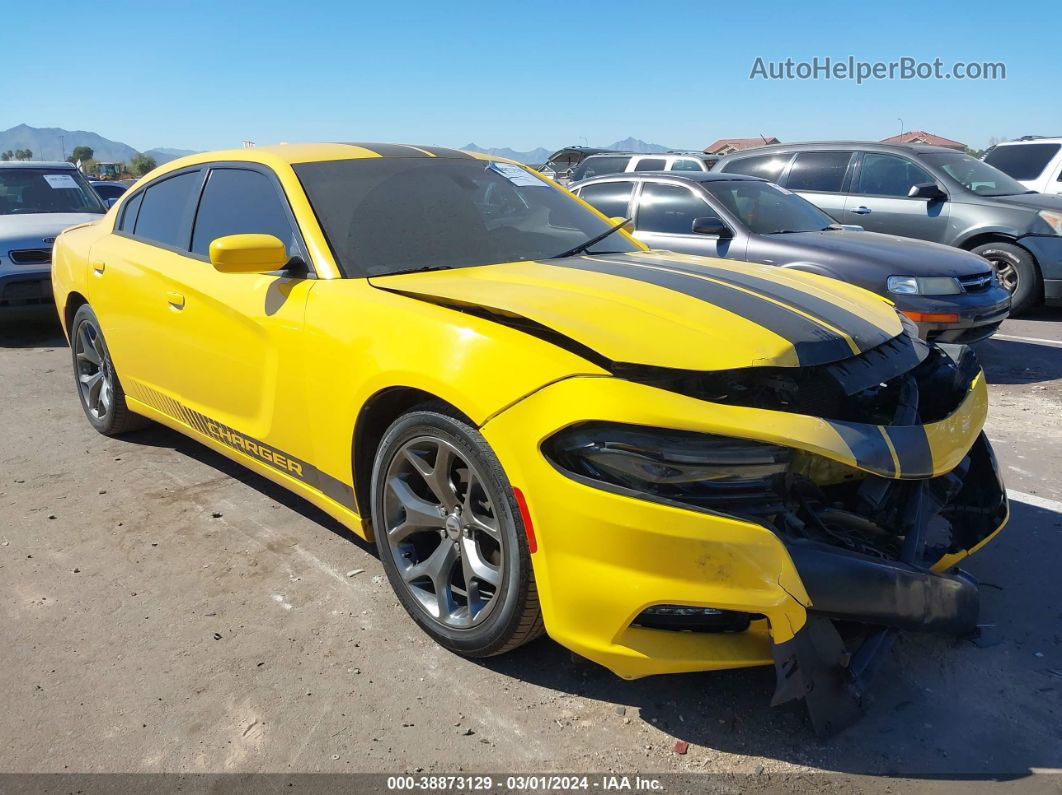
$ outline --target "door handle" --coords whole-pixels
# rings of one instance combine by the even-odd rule
[[[183,309],[185,304],[185,295],[175,291],[170,291],[166,293],[167,301],[172,308],[179,309]]]
[[[864,206],[860,206],[850,211],[856,214],[863,215],[869,214],[872,212],[871,209]]]
[[[93,271],[97,274],[102,274],[106,267],[106,263],[102,261],[92,261],[92,267]]]

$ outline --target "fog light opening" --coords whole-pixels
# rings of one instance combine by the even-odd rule
[[[661,604],[645,609],[637,617],[631,625],[645,628],[692,632],[741,632],[747,630],[752,619],[763,617],[756,614],[705,607],[699,607],[669,604]]]

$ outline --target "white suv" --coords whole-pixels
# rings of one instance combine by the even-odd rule
[[[998,144],[990,149],[983,157],[984,161],[1001,170],[1031,190],[1049,194],[1062,194],[1062,137],[1044,137],[1028,136],[1022,139]]]

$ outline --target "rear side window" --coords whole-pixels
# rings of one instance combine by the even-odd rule
[[[701,165],[700,161],[688,158],[678,158],[673,163],[670,170],[675,171],[701,171],[705,170]]]
[[[187,249],[189,236],[187,211],[200,178],[200,172],[187,172],[151,185],[146,189],[135,224],[134,235],[144,240],[181,249]]]
[[[580,197],[608,217],[628,217],[629,203],[633,188],[633,183],[625,181],[616,181],[585,186],[579,192]]]
[[[132,234],[140,207],[144,197],[144,191],[140,191],[131,199],[124,203],[121,219],[118,225],[118,230]]]
[[[1033,180],[1040,177],[1045,168],[1059,151],[1061,145],[1057,143],[1031,143],[1018,145],[998,146],[985,156],[985,161],[1017,180]]]
[[[787,178],[786,187],[791,190],[798,191],[841,192],[845,175],[851,156],[851,152],[802,152],[797,155]]]
[[[608,156],[598,157],[585,158],[574,171],[572,177],[572,181],[577,181],[591,177],[624,172],[630,160],[630,156]]]
[[[635,164],[634,171],[656,171],[665,170],[666,166],[666,159],[662,158],[643,158]]]
[[[217,238],[238,234],[268,234],[276,237],[286,244],[289,257],[298,254],[298,243],[286,208],[272,180],[260,172],[243,169],[219,168],[212,170],[206,184],[196,217],[192,241],[192,253],[208,256],[210,243]]]
[[[646,183],[642,189],[639,200],[639,207],[636,226],[639,231],[675,234],[691,234],[694,219],[703,216],[716,215],[709,208],[704,200],[698,198],[687,188],[681,186]]]
[[[727,173],[734,173],[765,178],[776,183],[792,155],[784,154],[782,155],[766,155],[744,158],[726,163],[720,170]]]

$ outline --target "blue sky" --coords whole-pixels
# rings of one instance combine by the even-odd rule
[[[586,142],[597,146],[630,136],[675,147],[702,147],[719,137],[773,135],[785,140],[852,137],[877,139],[905,129],[925,129],[981,147],[993,136],[1062,133],[1060,90],[1062,4],[1054,2],[870,3],[649,3],[585,2],[490,3],[282,1],[232,2],[104,2],[89,5],[50,0],[7,15],[0,31],[6,80],[0,104],[0,130],[21,123],[91,130],[141,149],[159,146],[198,149],[238,146],[240,141],[377,140],[458,146],[468,143],[526,149]],[[809,60],[815,56],[875,60],[1004,61],[1009,75],[1005,81],[882,81],[862,84],[832,80],[771,82],[748,80],[754,60]]]

